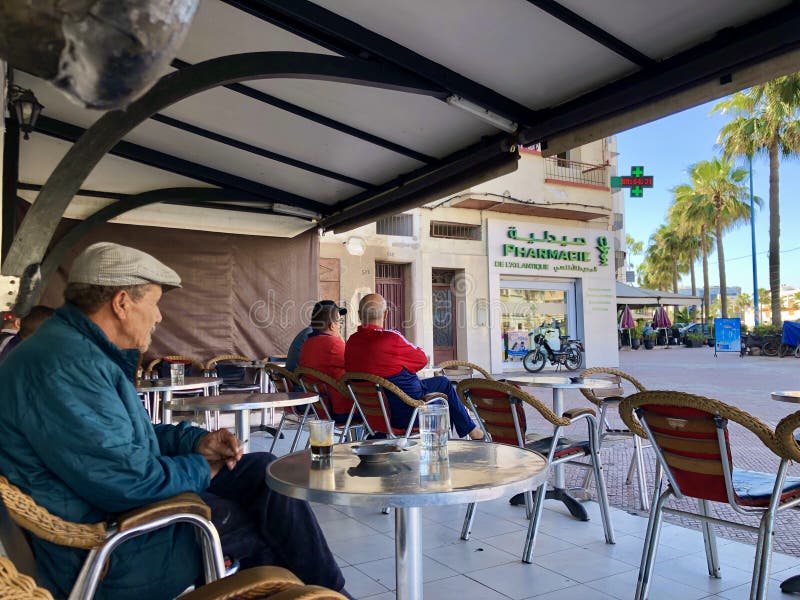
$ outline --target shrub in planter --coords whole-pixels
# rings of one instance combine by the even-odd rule
[[[693,332],[685,335],[685,344],[687,347],[694,348],[700,347],[705,343],[705,338],[702,333],[698,332]]]
[[[645,348],[646,349],[653,349],[654,347],[657,336],[657,332],[651,332],[644,335],[643,339]]]
[[[631,349],[634,350],[638,350],[640,346],[640,338],[638,337],[632,337],[631,340]]]

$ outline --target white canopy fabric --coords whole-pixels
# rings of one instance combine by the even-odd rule
[[[620,282],[616,282],[616,286],[617,304],[626,304],[630,306],[660,305],[681,306],[696,306],[702,304],[702,299],[698,296],[694,296],[679,294],[658,290],[653,290],[629,286]]]

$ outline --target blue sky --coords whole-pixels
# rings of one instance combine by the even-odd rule
[[[619,134],[617,138],[619,174],[629,174],[632,165],[644,165],[646,175],[654,175],[654,188],[644,190],[644,198],[630,198],[628,190],[624,190],[626,233],[647,244],[650,237],[666,219],[667,210],[671,202],[671,188],[682,183],[689,183],[688,168],[693,163],[711,158],[720,153],[715,144],[718,132],[728,119],[718,114],[710,114],[713,103],[708,103]],[[795,229],[800,221],[800,159],[782,160],[780,171],[781,247],[781,283],[800,286],[800,238]],[[750,226],[746,225],[728,233],[724,239],[727,280],[729,286],[741,286],[744,292],[753,294]],[[754,194],[764,199],[762,209],[756,208],[756,243],[758,287],[768,288],[768,260],[767,256],[769,219],[768,212],[768,162],[764,157],[753,161]],[[716,252],[709,257],[709,275],[711,285],[717,285],[719,280]],[[698,286],[702,285],[702,271],[698,263],[697,272]],[[689,276],[685,275],[680,285],[689,285]],[[641,262],[641,257],[635,257],[634,264]]]

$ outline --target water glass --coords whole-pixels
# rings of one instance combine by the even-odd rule
[[[316,461],[329,460],[332,454],[332,450],[334,434],[334,421],[330,420],[308,420],[311,455],[312,461]]]
[[[443,447],[446,447],[450,430],[448,407],[446,403],[434,401],[419,408],[419,426],[421,446],[422,450],[438,450]]]
[[[170,377],[172,385],[183,385],[185,382],[185,364],[174,364],[170,364]]]

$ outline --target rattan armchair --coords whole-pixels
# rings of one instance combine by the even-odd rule
[[[760,600],[766,597],[775,516],[777,512],[800,504],[800,478],[787,476],[788,461],[800,459],[800,450],[794,440],[794,430],[800,422],[800,412],[788,417],[779,424],[775,432],[757,418],[737,408],[716,400],[679,392],[661,391],[646,391],[627,397],[620,405],[620,416],[632,431],[651,442],[657,458],[655,485],[635,597],[640,600],[648,597],[662,521],[664,512],[700,520],[705,541],[708,574],[718,579],[721,575],[713,526],[723,523],[757,533],[757,539],[750,598]],[[731,420],[752,432],[781,461],[776,474],[747,471],[734,467],[728,425]],[[710,515],[710,502],[726,503],[738,514],[760,516],[760,525],[756,527]],[[676,499],[695,498],[699,504],[697,513],[666,507],[666,503],[673,495]],[[668,483],[662,492],[663,478]]]
[[[145,375],[151,377],[161,375],[167,376],[167,374],[157,372],[156,368],[160,366],[163,362],[168,362],[185,363],[193,376],[203,376],[206,372],[205,364],[197,358],[181,355],[167,355],[151,360],[148,364],[145,370]]]
[[[261,390],[261,386],[255,379],[252,381],[247,381],[247,367],[236,364],[228,364],[231,363],[252,363],[253,361],[245,356],[232,354],[223,354],[209,359],[204,366],[205,373],[213,377],[216,376],[220,377],[224,380],[219,389],[221,393],[230,392],[257,392]]]
[[[257,600],[261,599],[280,600],[345,600],[345,597],[337,592],[316,586],[306,586],[290,572],[280,567],[254,567],[215,581],[180,596],[180,600]],[[0,598],[7,600],[53,600],[52,595],[45,588],[38,587],[34,579],[18,571],[9,559],[0,556]]]
[[[32,550],[21,530],[51,543],[89,551],[86,559],[70,594],[70,600],[86,600],[92,598],[99,584],[104,567],[114,549],[127,540],[176,523],[188,523],[194,526],[200,538],[203,556],[205,578],[208,583],[225,576],[225,567],[219,536],[210,520],[211,510],[196,494],[186,493],[119,515],[110,523],[79,524],[63,520],[36,503],[34,499],[9,482],[4,476],[0,476],[0,495],[3,505],[0,511],[0,531],[3,535],[1,540],[8,555],[17,567],[27,575],[36,576]]]
[[[370,435],[381,433],[390,438],[401,436],[407,438],[414,431],[419,407],[436,398],[448,399],[446,395],[436,392],[429,394],[418,400],[411,398],[396,385],[385,378],[367,373],[349,372],[344,374],[341,381],[347,388],[356,408]],[[413,408],[408,424],[405,428],[396,428],[391,425],[391,409],[386,395],[387,391],[392,393],[404,403]]]
[[[485,379],[464,379],[457,384],[457,393],[464,404],[477,416],[487,442],[506,443],[537,451],[546,457],[548,470],[555,464],[573,461],[578,458],[589,456],[597,487],[597,498],[600,508],[606,542],[610,544],[615,543],[605,482],[599,452],[599,444],[594,410],[588,408],[567,410],[561,415],[556,414],[537,398],[508,383]],[[524,493],[530,521],[522,556],[522,561],[531,564],[545,499],[547,484],[546,478],[537,491],[534,500],[530,491]],[[555,427],[552,435],[526,434],[524,405],[531,407]],[[574,424],[582,419],[586,420],[588,432],[588,441],[574,441],[560,436],[561,428]],[[460,537],[465,540],[469,539],[477,505],[473,503],[468,507]],[[584,467],[583,463],[574,463]]]
[[[326,419],[335,420],[333,416],[333,405],[331,399],[331,391],[335,391],[345,398],[350,398],[350,393],[346,386],[328,375],[319,371],[306,367],[298,367],[294,373],[304,391],[318,394],[320,398],[317,411],[318,415]],[[351,402],[351,407],[344,423],[336,423],[336,427],[340,436],[340,442],[344,442],[348,438],[352,425],[362,429],[361,416],[355,417],[356,409],[355,404]]]
[[[625,485],[631,485],[634,473],[636,474],[640,506],[646,511],[649,509],[649,503],[646,472],[643,450],[644,446],[641,438],[633,433],[630,429],[612,426],[609,421],[609,409],[618,410],[620,403],[625,396],[638,392],[646,391],[645,387],[634,377],[616,368],[604,367],[596,367],[583,370],[581,376],[588,378],[610,380],[616,387],[606,388],[588,389],[584,388],[580,390],[586,399],[598,407],[600,413],[598,421],[599,431],[599,443],[601,447],[607,438],[632,438],[634,453],[628,468]],[[587,479],[584,483],[584,488],[588,483],[588,479],[591,475],[587,473]]]

